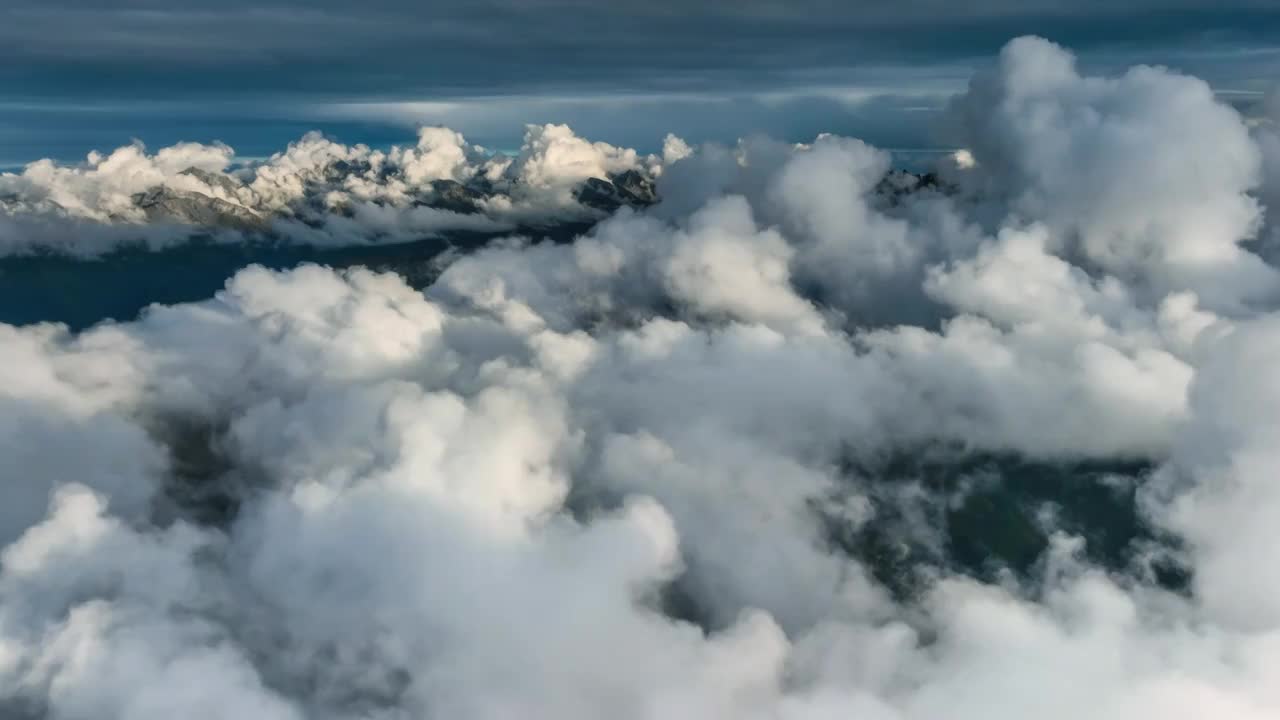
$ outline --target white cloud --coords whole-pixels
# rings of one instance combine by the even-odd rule
[[[1066,50],[1038,38],[1021,38],[1006,45],[997,68],[974,78],[969,91],[952,103],[951,114],[959,144],[969,149],[975,162],[972,181],[1008,200],[1012,212],[1049,225],[1056,250],[1079,253],[1108,272],[1122,274],[1144,290],[1161,295],[1179,287],[1195,290],[1209,306],[1229,310],[1248,300],[1274,296],[1277,284],[1276,272],[1238,245],[1255,233],[1259,218],[1257,202],[1247,193],[1259,184],[1260,156],[1240,115],[1216,99],[1207,83],[1161,68],[1138,66],[1115,78],[1084,77],[1077,73],[1073,57]]]
[[[251,173],[234,198],[292,208],[303,228],[310,181],[351,216],[314,229],[338,241],[362,227],[393,236],[449,220],[404,203],[433,181],[483,177],[504,189],[511,213],[558,206],[575,182],[637,167],[659,177],[664,201],[647,211],[621,210],[570,243],[503,239],[454,261],[425,293],[371,270],[243,268],[216,297],[73,333],[54,325],[0,326],[0,485],[0,713],[24,717],[506,718],[510,717],[983,719],[1271,718],[1280,712],[1280,576],[1271,571],[1280,501],[1270,483],[1280,422],[1280,328],[1268,289],[1274,272],[1246,241],[1258,222],[1259,142],[1195,80],[1148,67],[1114,78],[1082,77],[1060,47],[1021,39],[953,106],[974,161],[946,168],[958,192],[882,193],[888,157],[858,141],[826,136],[800,146],[759,139],[693,148],[670,139],[662,161],[578,138],[562,126],[533,127],[519,157],[487,156],[451,130],[424,129],[416,146],[384,152],[308,136]],[[993,457],[1053,468],[1139,460],[1150,468],[1107,487],[1136,487],[1142,512],[1123,520],[1150,533],[1130,565],[1089,553],[1098,538],[1041,507],[1034,520],[1050,539],[1029,568],[979,575],[952,557],[947,528],[923,525],[940,557],[917,559],[910,593],[884,584],[881,564],[913,539],[860,549],[858,535],[895,508],[886,489],[944,509],[963,494],[893,467],[933,455],[954,463]],[[79,168],[39,167],[3,180],[27,195],[65,193],[64,212],[88,219],[138,186],[181,173],[189,161],[220,173],[230,152],[189,147],[150,156],[135,147]],[[1152,581],[1150,559],[1162,553],[1186,562],[1190,583],[1181,594]],[[1032,483],[1079,482],[1055,498],[1097,487],[1087,471],[1032,477]],[[998,507],[978,519],[1008,536]]]
[[[265,160],[245,168],[230,169],[234,151],[225,145],[178,144],[149,155],[140,143],[118,149],[108,155],[92,152],[81,166],[66,166],[46,159],[29,164],[19,173],[0,173],[0,256],[48,251],[93,257],[127,245],[161,248],[187,242],[194,236],[211,236],[215,241],[236,242],[263,238],[323,246],[405,242],[458,230],[498,234],[526,222],[540,227],[562,221],[598,219],[603,212],[578,202],[576,191],[588,178],[606,179],[630,169],[652,178],[662,171],[659,158],[577,137],[566,125],[528,126],[524,145],[516,156],[508,157],[468,143],[461,134],[443,127],[421,127],[416,145],[379,150],[363,145],[348,146],[312,132]]]

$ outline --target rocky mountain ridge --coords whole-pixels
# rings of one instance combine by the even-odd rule
[[[168,222],[205,227],[221,227],[247,231],[267,231],[278,211],[251,208],[209,194],[159,185],[133,196],[134,205],[143,210],[148,221]],[[638,170],[628,170],[606,178],[588,177],[573,189],[573,198],[582,206],[581,221],[601,213],[611,213],[624,206],[640,209],[660,202],[656,179]],[[465,183],[449,179],[433,181],[412,196],[411,207],[424,207],[465,215],[486,213],[486,204],[497,194],[491,185],[482,180]],[[874,193],[890,205],[895,205],[905,196],[925,190],[942,191],[947,190],[935,174],[893,169],[878,184]],[[324,211],[323,199],[330,185],[338,185],[351,173],[360,171],[341,161],[326,168],[323,182],[313,183],[304,197],[306,201],[290,209],[295,215],[304,214],[303,209]],[[235,198],[245,186],[232,175],[208,172],[192,167],[182,173]]]

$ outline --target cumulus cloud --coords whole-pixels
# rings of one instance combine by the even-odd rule
[[[1256,200],[1248,193],[1260,184],[1260,154],[1239,114],[1215,99],[1208,83],[1160,68],[1138,66],[1115,78],[1083,77],[1076,70],[1073,57],[1062,48],[1025,37],[1010,43],[1002,52],[997,68],[974,79],[968,92],[952,103],[957,137],[976,161],[972,180],[985,185],[984,190],[1006,198],[1013,212],[1051,224],[1058,247],[1159,296],[1176,288],[1194,289],[1204,301],[1227,310],[1241,302],[1272,297],[1277,281],[1274,270],[1239,245],[1256,234],[1260,217]]]
[[[72,332],[58,325],[1,326],[0,467],[0,714],[24,717],[507,718],[879,718],[1272,718],[1280,709],[1280,586],[1269,565],[1280,504],[1268,481],[1280,416],[1270,372],[1280,348],[1272,275],[1257,236],[1269,198],[1262,138],[1196,80],[1154,67],[1105,78],[1081,76],[1065,49],[1031,37],[1014,41],[953,105],[948,122],[969,150],[929,177],[895,174],[884,151],[831,135],[798,146],[754,137],[730,147],[667,141],[661,159],[582,140],[562,126],[532,127],[516,157],[490,154],[444,128],[424,129],[416,146],[382,151],[309,136],[258,167],[229,172],[230,150],[124,151],[118,160],[4,176],[30,206],[47,201],[85,220],[159,178],[181,175],[246,208],[275,207],[308,232],[335,233],[335,219],[312,225],[315,198],[354,226],[421,229],[410,199],[452,184],[487,183],[486,222],[580,202],[574,188],[631,171],[657,181],[657,205],[615,211],[569,242],[507,237],[457,258],[422,292],[391,272],[244,268],[208,301],[149,308],[134,320]],[[973,546],[988,550],[976,565],[962,557]]]
[[[4,175],[4,189],[33,204],[62,208],[70,215],[92,220],[107,221],[113,220],[144,221],[146,215],[132,203],[132,196],[156,185],[172,182],[182,189],[194,189],[225,200],[234,200],[224,188],[210,186],[197,177],[179,175],[184,169],[193,168],[210,173],[221,173],[230,163],[233,151],[225,145],[206,146],[194,143],[185,143],[161,149],[154,155],[148,155],[141,144],[135,143],[104,155],[95,151],[89,154],[83,167],[62,167],[46,159],[29,164],[20,175]]]
[[[603,208],[579,195],[588,179],[602,184],[607,196],[619,195],[612,181],[629,172],[645,187],[661,172],[661,159],[577,137],[566,125],[528,125],[523,146],[514,158],[468,143],[461,134],[443,127],[421,127],[415,145],[381,150],[362,145],[346,145],[312,132],[264,161],[233,167],[234,151],[226,145],[178,144],[149,154],[139,142],[105,155],[93,151],[80,166],[66,166],[45,159],[28,164],[20,173],[0,173],[0,255],[52,252],[94,257],[129,244],[163,249],[199,237],[227,243],[260,240],[332,246],[403,242],[457,231],[495,235],[526,226],[543,227],[567,221],[594,220],[620,204],[652,202],[652,198],[631,194]]]
[[[514,199],[535,202],[542,196],[541,200],[554,206],[571,206],[575,201],[571,193],[577,183],[590,178],[606,179],[613,175],[646,165],[650,171],[659,166],[657,158],[641,158],[634,149],[614,147],[606,143],[588,141],[576,136],[568,126],[548,124],[544,126],[527,126],[522,147],[518,155],[508,165],[504,163],[490,168],[488,172],[490,177],[500,179],[505,175],[522,191]]]

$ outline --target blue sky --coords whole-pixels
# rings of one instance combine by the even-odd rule
[[[222,2],[156,1],[8,0],[0,10],[0,165],[48,156],[69,160],[138,138],[155,147],[180,140],[225,141],[247,156],[270,153],[311,128],[348,141],[382,145],[407,139],[416,123],[449,124],[490,147],[516,146],[524,122],[567,122],[590,137],[652,150],[669,130],[693,140],[726,140],[755,131],[798,141],[823,131],[854,135],[886,147],[926,147],[938,144],[931,119],[935,109],[1012,36],[1033,32],[1070,46],[1088,69],[1107,71],[1139,62],[1165,64],[1202,76],[1246,112],[1280,75],[1280,4],[1270,0],[1022,0],[833,2],[829,0],[590,2],[579,0],[443,0],[435,2]]]

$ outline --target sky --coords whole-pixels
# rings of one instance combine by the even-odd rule
[[[155,147],[182,141],[225,141],[245,156],[266,155],[310,129],[318,129],[345,141],[387,146],[421,123],[449,125],[482,144],[500,149],[518,147],[525,123],[566,122],[586,136],[650,152],[668,131],[695,141],[729,141],[755,132],[800,142],[824,131],[860,137],[881,147],[933,147],[941,144],[934,128],[937,110],[1014,35],[1036,34],[1071,47],[1087,70],[1117,70],[1139,63],[1164,64],[1206,79],[1235,104],[1247,111],[1280,67],[1280,53],[1266,44],[1280,32],[1280,6],[1264,0],[991,1],[956,3],[941,0],[633,2],[558,0],[248,2],[11,0],[0,7],[0,165],[14,166],[41,157],[75,161],[91,149],[108,149],[137,138]]]

